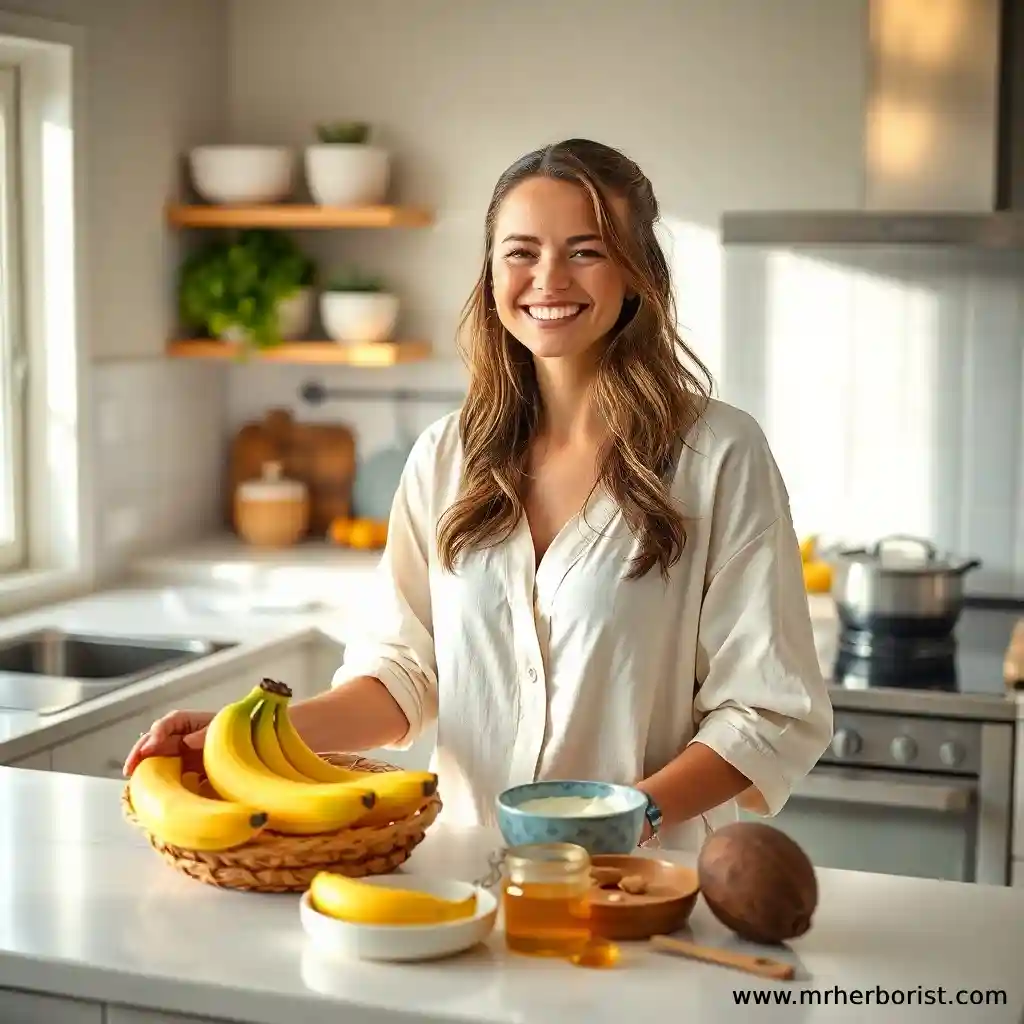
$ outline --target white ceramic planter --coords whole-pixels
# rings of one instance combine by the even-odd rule
[[[381,148],[363,144],[322,144],[307,147],[305,151],[305,169],[307,184],[311,195],[317,204],[332,206],[349,206],[378,204],[385,202],[390,178],[390,153]]]
[[[213,145],[193,148],[189,154],[190,173],[195,188],[202,198],[209,202],[218,204],[267,203],[283,200],[292,193],[295,174],[295,154],[288,147],[230,145]]]
[[[303,287],[295,295],[282,301],[278,307],[278,316],[279,328],[284,339],[296,339],[308,336],[312,325],[313,313],[315,303],[314,296],[314,289],[310,287]]]
[[[308,335],[312,324],[312,317],[314,306],[314,290],[309,287],[301,289],[294,295],[280,302],[278,306],[278,322],[281,336],[284,340],[301,338]],[[232,342],[245,341],[248,332],[239,327],[233,326],[219,335],[221,340]]]
[[[398,296],[388,293],[354,292],[323,292],[320,299],[320,314],[325,331],[331,339],[341,343],[373,343],[391,340],[397,321],[399,308]]]

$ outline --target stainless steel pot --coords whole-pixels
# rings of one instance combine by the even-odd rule
[[[869,549],[852,549],[839,552],[833,572],[832,594],[841,622],[849,628],[882,632],[897,636],[942,636],[952,631],[962,610],[964,601],[964,576],[982,563],[977,559],[958,559],[940,555],[931,543],[918,537],[894,535],[882,539]]]

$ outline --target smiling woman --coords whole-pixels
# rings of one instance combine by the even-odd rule
[[[404,469],[364,630],[350,641],[330,692],[294,705],[293,721],[307,743],[320,751],[410,746],[435,717],[439,721],[434,762],[447,820],[457,823],[496,825],[496,799],[507,788],[541,779],[578,779],[624,784],[644,793],[646,837],[658,832],[664,846],[697,848],[709,822],[735,820],[737,803],[764,815],[781,810],[795,781],[812,768],[831,737],[831,708],[818,663],[786,490],[762,432],[750,416],[711,398],[708,374],[676,334],[671,275],[654,231],[659,211],[650,182],[627,156],[594,141],[571,140],[526,154],[500,177],[486,215],[484,264],[463,316],[461,338],[471,374],[466,403],[420,435]],[[162,721],[129,757],[128,770],[146,754],[177,749],[181,734],[202,727],[209,717],[183,715]]]

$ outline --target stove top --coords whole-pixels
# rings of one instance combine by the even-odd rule
[[[906,691],[1001,696],[1007,693],[1003,678],[1003,660],[1013,627],[1019,618],[1024,617],[1024,607],[1015,610],[967,607],[962,613],[952,635],[944,638],[898,639],[861,631],[839,631],[831,664],[833,685],[849,690],[888,688]]]

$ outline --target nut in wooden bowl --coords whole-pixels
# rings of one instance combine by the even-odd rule
[[[667,861],[632,855],[596,855],[591,858],[593,884],[589,897],[590,925],[592,933],[603,938],[627,941],[649,939],[652,935],[672,933],[685,926],[697,900],[699,889],[696,870]]]

